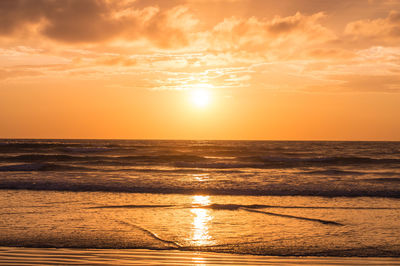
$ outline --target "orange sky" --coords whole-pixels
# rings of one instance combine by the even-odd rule
[[[329,140],[400,140],[400,0],[344,0],[332,1],[310,0],[159,0],[128,0],[122,1],[100,0],[0,0],[0,138],[115,138],[138,139],[226,139]],[[206,92],[209,100],[198,106],[193,95],[197,91]]]

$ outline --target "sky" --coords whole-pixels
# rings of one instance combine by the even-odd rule
[[[0,0],[0,138],[198,139],[299,140],[400,140],[400,0],[179,0]]]

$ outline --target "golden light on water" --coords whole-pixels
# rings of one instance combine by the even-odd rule
[[[207,265],[207,260],[205,258],[199,257],[193,257],[192,260],[193,263],[197,266]]]
[[[206,174],[193,174],[192,177],[196,180],[202,182],[207,180],[208,178],[209,180],[209,174],[205,173]],[[201,196],[194,196],[197,197],[203,197]]]
[[[211,214],[209,209],[194,208],[190,210],[194,217],[192,227],[192,233],[191,240],[193,244],[197,246],[210,245],[215,244],[209,232],[209,225],[213,218]],[[209,196],[193,196],[192,205],[204,206],[209,205],[211,202]]]
[[[210,204],[211,203],[210,198],[210,196],[206,196],[196,195],[197,196],[193,196],[193,200],[192,201],[193,205],[200,205],[205,206]]]

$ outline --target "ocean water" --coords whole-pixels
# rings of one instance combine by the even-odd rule
[[[138,248],[222,252],[242,254],[285,256],[313,256],[400,257],[400,142],[301,142],[279,141],[168,141],[146,140],[0,140],[0,246],[78,248]]]

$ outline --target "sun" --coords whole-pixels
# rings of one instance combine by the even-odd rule
[[[210,101],[210,93],[207,89],[203,88],[196,88],[190,92],[190,97],[192,102],[196,107],[203,108],[209,105]]]

